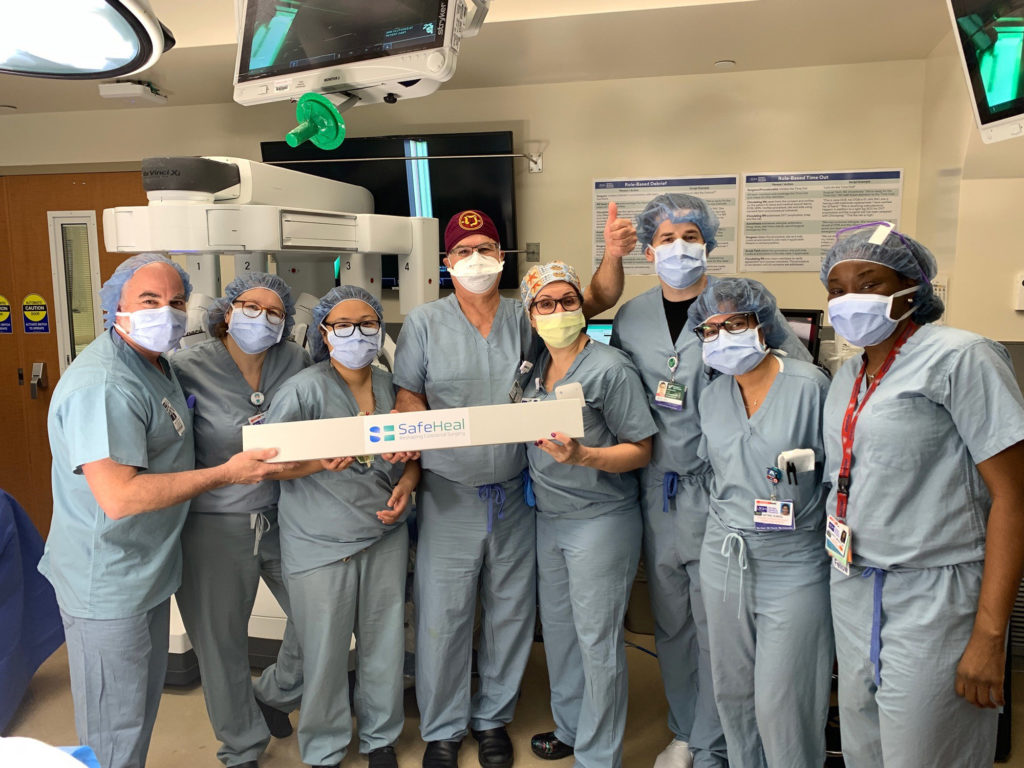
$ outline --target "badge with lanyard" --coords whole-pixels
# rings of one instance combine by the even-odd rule
[[[248,418],[248,425],[256,425],[264,423],[267,415],[265,411],[261,410],[260,407],[265,401],[265,397],[263,393],[259,391],[253,391],[249,397],[250,402],[257,410],[256,414]]]
[[[903,344],[920,327],[911,321],[905,327],[865,392],[863,398],[857,401],[866,373],[866,358],[862,363],[852,389],[850,400],[844,415],[841,432],[842,459],[837,479],[837,501],[835,514],[828,516],[826,531],[826,550],[832,559],[834,567],[845,575],[849,575],[849,565],[852,560],[852,531],[847,522],[854,438],[856,427],[860,414],[890,368]]]
[[[513,383],[508,395],[510,402],[514,403],[518,403],[522,402],[524,389],[521,382],[521,378],[529,373],[533,369],[533,363],[523,358],[520,364],[516,374],[515,374]]]
[[[778,530],[795,530],[795,523],[794,504],[792,499],[778,499],[777,488],[782,478],[782,472],[780,468],[772,466],[767,468],[766,475],[770,489],[770,499],[754,499],[754,516],[755,530],[763,531]]]
[[[673,355],[668,357],[667,364],[670,376],[670,380],[663,380],[659,381],[654,400],[656,405],[663,408],[680,411],[684,408],[686,393],[686,386],[675,381],[676,373],[679,363],[679,356]]]

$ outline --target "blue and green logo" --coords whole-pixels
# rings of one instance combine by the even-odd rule
[[[369,429],[370,436],[369,438],[371,443],[377,443],[383,441],[394,441],[395,437],[394,432],[396,428],[392,425],[384,425],[383,427],[379,426],[371,426]]]

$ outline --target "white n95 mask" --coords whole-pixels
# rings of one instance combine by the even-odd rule
[[[706,270],[706,246],[701,243],[692,243],[679,238],[672,242],[660,245],[652,249],[655,256],[655,267],[657,275],[669,286],[676,289],[686,288],[696,283]]]
[[[915,308],[911,307],[901,317],[894,319],[890,317],[894,298],[916,292],[920,286],[913,286],[890,295],[849,293],[828,301],[828,310],[829,320],[837,334],[855,346],[862,347],[875,346],[891,336],[899,322],[911,315]]]
[[[175,348],[185,333],[187,326],[187,312],[166,305],[158,308],[138,310],[133,312],[117,312],[116,316],[130,318],[130,327],[127,332],[120,326],[116,326],[120,332],[142,347],[152,352],[163,353]]]
[[[450,274],[459,281],[462,286],[472,293],[477,294],[487,293],[499,278],[503,270],[503,263],[494,258],[482,255],[475,250],[469,257],[461,259],[449,269]]]

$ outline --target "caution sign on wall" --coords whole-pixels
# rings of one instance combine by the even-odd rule
[[[11,334],[13,331],[13,323],[11,315],[11,307],[9,302],[5,296],[0,295],[0,334]]]
[[[24,333],[50,333],[50,321],[47,303],[43,296],[36,293],[30,293],[23,299],[22,308],[24,327]]]

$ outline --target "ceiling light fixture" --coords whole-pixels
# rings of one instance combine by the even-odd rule
[[[734,69],[736,65],[736,61],[731,59],[723,59],[714,62],[714,67],[719,70],[724,71],[730,70]]]
[[[175,41],[169,30],[160,23],[145,0],[0,0],[0,73],[58,79],[104,79],[129,75],[152,66],[162,54],[173,46]]]

